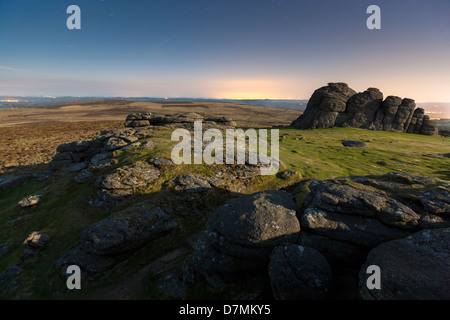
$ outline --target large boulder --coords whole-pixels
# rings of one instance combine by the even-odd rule
[[[207,223],[207,230],[200,235],[195,247],[195,251],[188,261],[190,268],[205,276],[210,284],[215,285],[220,282],[234,280],[236,276],[259,270],[264,270],[268,265],[270,253],[274,247],[284,243],[295,243],[300,229],[300,224],[296,217],[296,206],[291,195],[283,191],[264,191],[230,200],[224,205],[218,208],[209,219]]]
[[[347,104],[346,112],[352,114],[352,117],[348,120],[342,123],[337,123],[338,126],[352,127],[368,129],[375,119],[376,114],[381,105],[383,99],[383,95],[379,89],[374,88],[370,88],[364,92],[353,95],[349,100]]]
[[[346,112],[347,102],[356,93],[353,89],[349,88],[347,84],[343,83],[329,83],[328,86],[323,87],[315,91],[309,101],[306,110],[301,116],[292,123],[293,126],[300,129],[328,128],[333,127],[339,114]]]
[[[279,246],[274,249],[270,255],[269,272],[273,294],[276,299],[287,300],[314,300],[326,298],[331,282],[331,269],[323,255],[314,249],[297,245],[287,245],[285,246]]]
[[[218,208],[213,214],[208,221],[208,229],[213,230],[221,234],[225,239],[234,244],[244,247],[251,247],[264,249],[269,248],[284,242],[292,242],[296,240],[300,227],[299,223],[296,217],[296,206],[291,195],[283,191],[265,191],[242,197],[231,200],[226,204]]]
[[[450,228],[443,229],[427,230],[416,233],[404,239],[384,243],[372,250],[367,257],[367,261],[362,267],[360,273],[360,282],[361,294],[364,299],[389,300],[450,300]],[[367,268],[372,265],[380,267],[381,277],[381,289],[368,289],[367,284],[368,275]]]

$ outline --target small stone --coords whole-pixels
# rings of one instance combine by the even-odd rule
[[[41,200],[42,195],[36,195],[32,196],[29,196],[21,200],[18,204],[20,207],[24,208],[33,206],[38,204]]]
[[[283,172],[281,176],[284,179],[286,179],[299,173],[295,171],[285,171],[287,172]]]
[[[351,147],[362,148],[370,146],[367,143],[359,141],[345,140],[341,143],[346,147]]]
[[[141,149],[153,149],[158,145],[154,142],[152,141],[148,141],[144,142],[141,146]]]
[[[25,240],[23,244],[31,247],[40,248],[44,248],[50,240],[49,236],[43,233],[37,232],[35,231],[30,234]]]

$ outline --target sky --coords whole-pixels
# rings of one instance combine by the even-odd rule
[[[450,0],[307,0],[69,0],[0,0],[0,95],[17,95],[163,97],[189,97],[243,99],[309,99],[314,90],[331,82],[345,82],[357,91],[363,91],[369,87],[379,88],[384,94],[411,98],[419,102],[450,102]],[[69,30],[65,24],[69,16],[66,12],[69,5],[78,5],[81,10],[81,30]],[[365,24],[370,15],[365,11],[373,3],[381,8],[381,30],[369,30]]]

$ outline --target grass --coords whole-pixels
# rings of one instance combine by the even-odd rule
[[[194,202],[185,193],[174,193],[166,181],[188,173],[213,174],[205,165],[179,165],[162,169],[160,178],[147,188],[117,205],[113,211],[89,206],[87,201],[96,191],[94,179],[85,185],[79,185],[73,182],[74,173],[63,177],[56,175],[45,181],[32,181],[21,186],[0,191],[0,244],[9,241],[10,250],[0,258],[0,273],[11,264],[19,262],[19,256],[24,249],[23,241],[32,231],[41,231],[50,235],[51,240],[47,248],[15,279],[16,284],[8,288],[0,286],[2,298],[17,299],[80,299],[87,298],[133,275],[144,266],[165,254],[184,245],[186,240],[194,234],[204,229],[207,219],[216,208],[232,197],[241,196],[237,193],[230,193],[225,190],[213,190],[197,196]],[[280,175],[255,178],[244,193],[251,193],[262,190],[287,188],[296,195],[297,204],[301,205],[307,194],[309,181],[353,175],[383,174],[392,171],[429,176],[450,180],[450,159],[436,155],[450,152],[450,141],[446,138],[384,132],[377,132],[346,128],[311,130],[282,129],[279,133],[285,136],[280,143],[280,158],[284,165],[282,171],[296,171],[301,174],[284,180]],[[55,263],[57,259],[78,244],[80,235],[83,229],[116,211],[124,210],[143,203],[149,206],[160,206],[169,211],[177,212],[177,207],[182,206],[187,208],[188,215],[173,215],[179,227],[173,232],[134,252],[127,258],[93,282],[84,283],[81,291],[70,292],[65,287],[65,280],[57,274]],[[104,172],[142,160],[147,161],[154,156],[170,158],[170,149],[175,143],[170,141],[170,131],[155,131],[150,139],[158,143],[157,149],[144,151],[138,149],[116,153],[115,159],[117,163],[114,167],[97,172]],[[156,274],[149,274],[132,298],[157,299],[165,298],[156,287],[157,280],[169,272],[181,273],[182,261],[176,261],[171,267]],[[217,297],[235,297],[244,292],[250,291],[254,284],[250,282],[240,287],[232,286],[220,291],[210,291],[204,284],[188,290],[191,296],[200,298]],[[16,203],[27,195],[43,194],[42,203],[29,209],[20,209]],[[369,141],[367,148],[347,148],[342,145],[341,140]],[[11,226],[6,222],[26,214],[32,215],[28,220],[17,226]],[[202,212],[198,216],[192,212]],[[295,140],[301,136],[304,140]]]
[[[446,158],[438,158],[436,154],[450,152],[450,141],[446,138],[434,136],[426,136],[410,134],[372,131],[346,128],[334,128],[330,129],[308,130],[283,130],[279,132],[290,134],[280,144],[280,157],[288,169],[300,172],[304,178],[319,179],[326,179],[343,176],[358,175],[381,174],[393,171],[435,177],[450,180],[450,160]],[[369,141],[367,148],[354,148],[344,147],[340,141],[347,140]],[[294,140],[294,137],[303,136],[304,140]]]

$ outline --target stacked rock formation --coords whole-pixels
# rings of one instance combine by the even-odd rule
[[[350,127],[374,130],[422,134],[425,135],[436,135],[438,132],[437,126],[433,123],[422,108],[416,108],[414,100],[405,98],[405,100],[395,96],[389,96],[383,100],[383,95],[378,88],[370,88],[361,93],[357,93],[345,83],[329,83],[328,86],[323,87],[315,91],[309,101],[305,112],[297,119],[291,125],[300,129],[309,129],[339,127]]]

